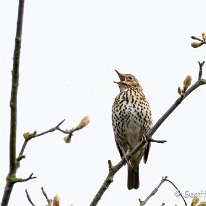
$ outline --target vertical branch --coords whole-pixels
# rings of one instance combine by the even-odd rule
[[[17,96],[19,80],[19,66],[20,58],[21,40],[22,30],[23,16],[24,0],[20,0],[19,3],[18,14],[17,25],[15,41],[15,47],[13,57],[13,61],[12,80],[11,96],[10,103],[10,151],[10,173],[14,173],[16,169],[16,139],[17,119]]]
[[[10,145],[9,147],[10,151],[9,156],[10,154],[9,162],[10,160],[9,173],[6,180],[7,181],[4,192],[2,200],[1,205],[4,206],[8,205],[9,199],[13,188],[14,182],[15,184],[17,166],[16,161],[16,140],[17,120],[17,96],[19,80],[19,70],[20,54],[21,44],[22,28],[23,22],[24,4],[24,0],[19,0],[18,15],[17,20],[17,24],[15,41],[15,45],[13,57],[13,61],[12,80],[11,94],[10,103]]]

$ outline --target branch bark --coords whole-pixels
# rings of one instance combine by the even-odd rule
[[[12,80],[11,96],[10,101],[10,151],[10,155],[9,159],[10,163],[9,169],[9,173],[6,180],[6,184],[1,204],[3,206],[7,206],[9,201],[10,196],[15,182],[16,176],[16,140],[17,120],[17,98],[19,79],[19,72],[20,54],[21,46],[22,28],[23,22],[24,4],[24,0],[19,0],[17,23],[15,42],[15,45],[13,57],[13,61]]]

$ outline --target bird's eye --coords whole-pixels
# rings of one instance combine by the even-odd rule
[[[129,81],[130,80],[133,80],[133,77],[132,76],[128,76]]]

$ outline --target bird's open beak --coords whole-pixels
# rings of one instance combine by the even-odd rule
[[[119,77],[120,81],[121,82],[116,82],[116,81],[113,83],[121,83],[125,81],[125,76],[116,70],[115,70]]]

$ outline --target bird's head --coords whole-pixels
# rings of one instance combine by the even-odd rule
[[[141,86],[140,86],[138,81],[133,75],[129,74],[123,74],[119,72],[116,70],[115,70],[117,73],[119,77],[120,81],[118,82],[114,81],[114,83],[117,83],[120,89],[120,91],[124,91],[126,89],[130,87],[140,87],[141,89]]]

